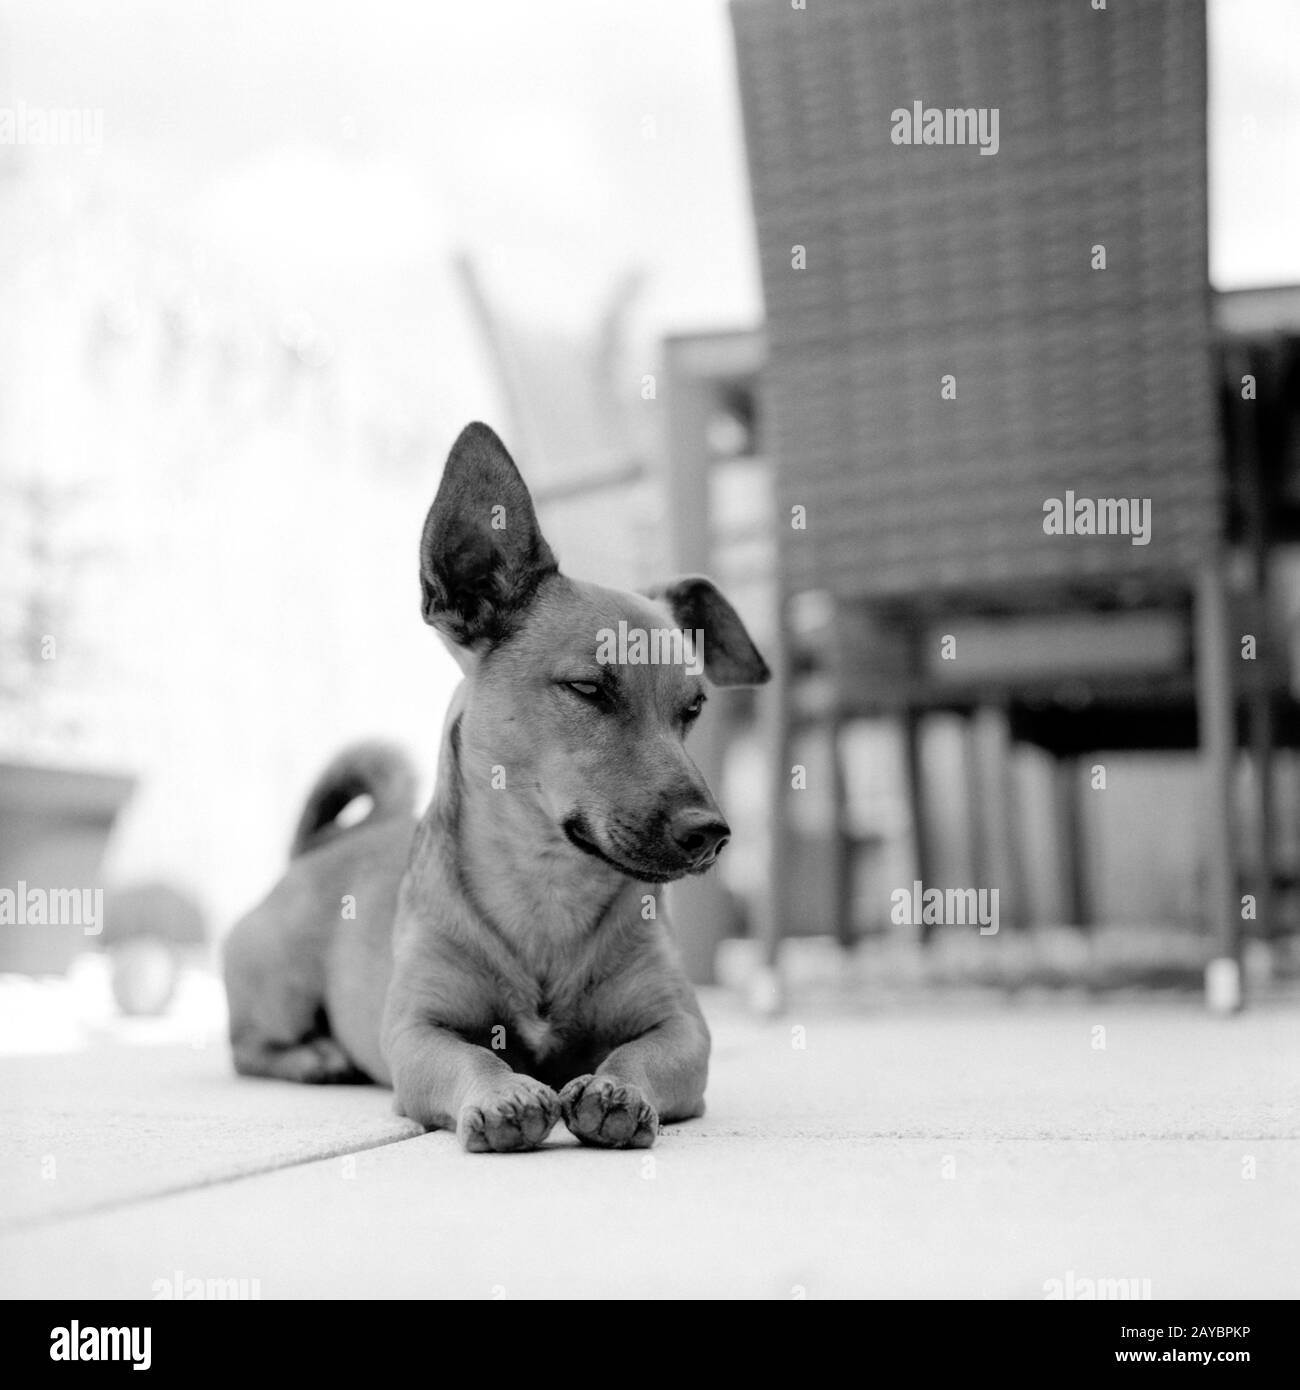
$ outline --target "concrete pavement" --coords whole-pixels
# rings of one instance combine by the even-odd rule
[[[242,1280],[261,1297],[802,1297],[1043,1298],[1055,1281],[1123,1280],[1157,1298],[1300,1295],[1300,1029],[1292,1008],[1268,1005],[1238,1019],[1212,1019],[1192,1000],[932,1006],[860,1016],[822,1011],[767,1024],[749,1020],[720,995],[707,1000],[717,1039],[707,1118],[667,1130],[649,1154],[583,1151],[564,1134],[533,1156],[465,1156],[448,1134],[416,1135],[390,1115],[388,1094],[371,1088],[313,1089],[233,1078],[221,1048],[105,1046],[64,1057],[7,1058],[0,1066],[4,1234],[0,1235],[0,1295],[150,1297],[179,1281]]]

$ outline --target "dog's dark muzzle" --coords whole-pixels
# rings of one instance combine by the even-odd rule
[[[730,828],[715,811],[692,809],[675,813],[664,827],[656,848],[647,853],[639,846],[610,843],[607,847],[601,844],[584,818],[578,814],[562,825],[566,836],[575,847],[634,878],[652,882],[669,882],[687,875],[703,873],[713,865],[730,836]]]
[[[714,811],[698,810],[687,810],[675,814],[670,824],[670,836],[677,850],[688,863],[687,873],[701,873],[711,866],[730,839],[730,827]]]

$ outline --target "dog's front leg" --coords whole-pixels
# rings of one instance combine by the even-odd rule
[[[452,1030],[420,1022],[392,1031],[387,1048],[398,1110],[428,1128],[454,1128],[464,1148],[471,1152],[506,1152],[536,1148],[544,1141],[561,1114],[556,1092],[530,1076],[513,1071],[498,1054],[468,1041]]]
[[[650,1147],[654,1142],[660,1122],[695,1118],[703,1113],[710,1044],[708,1029],[700,1016],[683,1012],[613,1050],[593,1073],[572,1079],[560,1092],[560,1103],[567,1128],[582,1142],[605,1147]]]

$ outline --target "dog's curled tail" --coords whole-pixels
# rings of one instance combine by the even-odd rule
[[[291,860],[345,829],[337,825],[337,818],[357,797],[368,796],[373,803],[363,822],[415,811],[418,775],[406,754],[395,746],[379,741],[367,741],[347,747],[331,761],[318,778],[308,796],[300,816],[290,849]]]

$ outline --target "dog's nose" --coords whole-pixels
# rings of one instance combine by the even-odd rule
[[[678,813],[671,822],[671,835],[677,847],[697,865],[714,858],[730,839],[730,827],[713,812],[701,810],[687,810]]]

